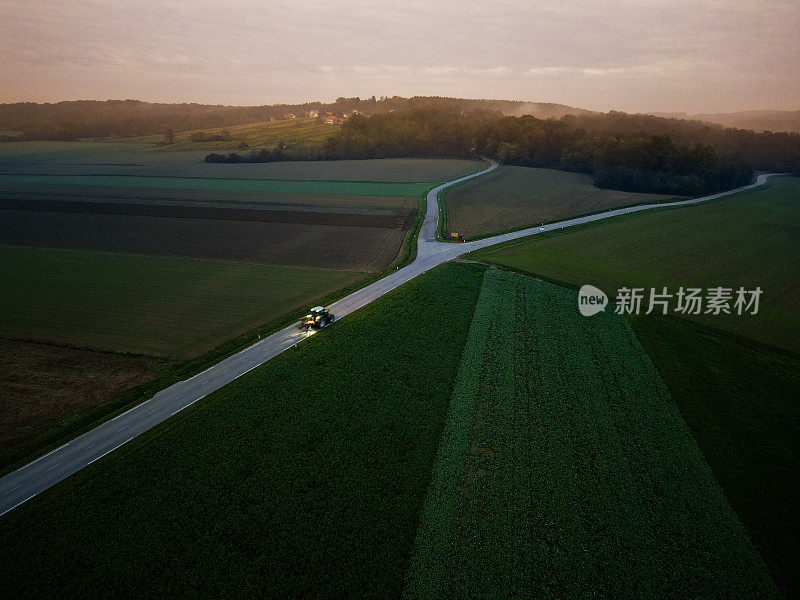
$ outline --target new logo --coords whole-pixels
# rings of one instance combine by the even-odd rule
[[[608,303],[608,298],[604,292],[598,288],[588,284],[582,286],[579,291],[578,300],[578,305],[580,313],[584,316],[591,316],[600,312],[604,311]]]

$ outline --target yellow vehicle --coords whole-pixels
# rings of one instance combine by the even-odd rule
[[[304,330],[318,330],[332,323],[335,316],[322,306],[318,306],[310,309],[310,312],[301,319],[299,323],[299,329]]]

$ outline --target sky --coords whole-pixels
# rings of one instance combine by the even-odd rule
[[[130,98],[148,101],[251,105],[300,102],[350,97],[429,95],[553,102],[603,111],[708,113],[763,109],[800,110],[800,3],[796,0],[643,0],[607,2],[600,0],[485,1],[451,0],[230,1],[226,0],[0,0],[0,102]]]

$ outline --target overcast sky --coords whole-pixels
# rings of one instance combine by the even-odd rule
[[[800,109],[800,2],[796,0],[666,0],[604,1],[343,0],[339,1],[119,0],[0,0],[0,102],[135,98],[148,101],[253,104],[331,100],[339,96],[430,95],[556,102],[598,110],[715,112],[754,109]]]

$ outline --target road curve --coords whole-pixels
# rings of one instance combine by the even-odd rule
[[[305,339],[295,323],[280,330],[247,348],[221,361],[192,377],[162,390],[153,397],[76,438],[47,454],[0,478],[0,515],[4,514],[166,420],[170,417]],[[438,194],[448,187],[495,170],[499,165],[493,161],[487,169],[441,184],[428,192],[426,213],[417,242],[417,257],[409,265],[333,303],[329,308],[338,320],[416,277],[469,251],[522,237],[658,207],[691,205],[757,187],[765,183],[770,175],[760,175],[755,183],[738,189],[691,200],[629,207],[581,217],[492,237],[465,244],[438,242],[436,236],[439,215]]]

